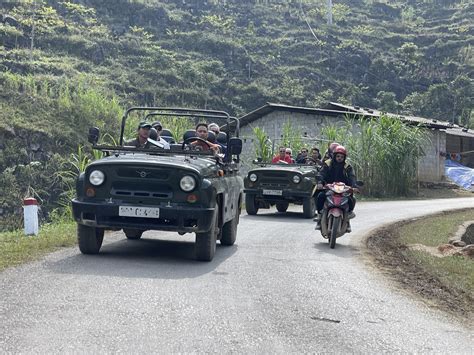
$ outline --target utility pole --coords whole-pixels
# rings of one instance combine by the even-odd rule
[[[328,10],[327,17],[327,23],[328,25],[332,25],[333,21],[332,22],[332,17],[333,7],[332,0],[327,0],[327,6]]]

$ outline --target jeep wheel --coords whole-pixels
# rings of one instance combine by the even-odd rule
[[[259,209],[257,204],[255,200],[255,195],[247,194],[245,196],[245,200],[246,210],[249,215],[256,215]]]
[[[86,226],[78,223],[77,230],[78,242],[81,253],[86,254],[98,254],[102,244],[104,235],[104,230],[105,229],[101,228]]]
[[[313,197],[308,197],[310,198],[305,198],[303,201],[303,217],[306,218],[313,218],[315,214],[316,211],[315,200]]]
[[[123,229],[123,231],[128,239],[132,240],[136,240],[140,239],[143,233],[143,230],[133,229]]]
[[[276,208],[278,212],[286,212],[289,206],[289,202],[285,201],[279,201],[281,202],[276,202]]]
[[[221,245],[230,246],[231,246],[235,243],[237,234],[237,226],[239,222],[240,214],[240,209],[239,206],[236,210],[236,213],[233,219],[227,222],[223,225],[221,237],[220,241]]]
[[[218,219],[219,211],[219,207],[217,203],[216,205],[213,220],[210,230],[206,232],[202,233],[196,233],[195,250],[196,259],[202,261],[211,261],[215,254],[216,249],[217,237],[219,230],[218,225],[219,217]]]

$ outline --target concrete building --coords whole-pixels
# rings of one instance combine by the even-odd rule
[[[312,145],[321,137],[321,129],[326,125],[344,125],[347,117],[358,119],[365,118],[377,119],[383,113],[376,110],[330,102],[326,108],[316,108],[300,107],[271,103],[267,104],[247,114],[240,118],[241,129],[240,134],[244,141],[244,145],[242,157],[244,173],[250,167],[250,163],[255,157],[255,137],[253,131],[254,127],[263,128],[275,146],[275,152],[278,147],[278,141],[282,138],[284,124],[289,120],[294,127],[298,127],[303,135],[304,140],[306,136]],[[387,114],[398,118],[409,124],[422,124],[427,130],[429,141],[423,148],[426,155],[419,163],[418,171],[419,181],[436,182],[442,181],[444,177],[444,162],[447,154],[458,153],[474,150],[474,134],[460,127],[449,122],[410,116],[403,116],[392,114]],[[473,167],[473,155],[467,157],[460,155],[466,164]],[[319,147],[322,153],[326,150],[326,142],[319,140]]]

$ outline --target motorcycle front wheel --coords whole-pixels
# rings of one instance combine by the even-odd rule
[[[332,215],[331,220],[332,218],[331,232],[329,240],[330,248],[333,249],[335,248],[337,235],[338,235],[340,231],[342,218],[340,217],[333,217]]]

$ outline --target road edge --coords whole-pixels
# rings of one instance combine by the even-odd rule
[[[384,224],[369,231],[359,239],[359,246],[363,262],[378,274],[393,287],[404,292],[409,296],[431,308],[437,310],[470,328],[474,328],[474,308],[466,301],[466,297],[459,299],[460,295],[448,287],[434,275],[428,273],[402,252],[407,249],[398,239],[396,233],[403,226],[425,217],[432,217],[470,210],[474,208],[457,208],[437,212]],[[437,289],[434,293],[427,290]]]

